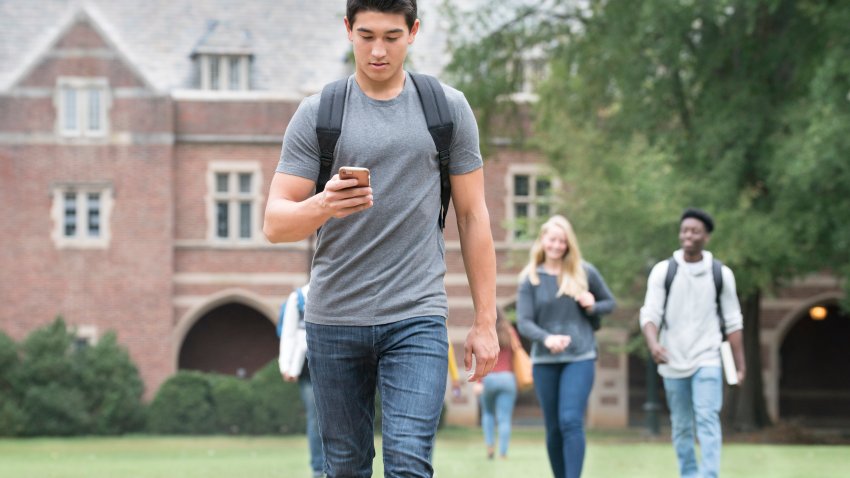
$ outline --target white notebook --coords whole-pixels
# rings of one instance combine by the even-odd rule
[[[722,342],[720,350],[721,354],[721,359],[726,380],[729,385],[734,385],[738,384],[737,371],[730,343],[727,341]]]
[[[306,329],[298,329],[296,333],[295,347],[293,353],[293,358],[288,374],[295,377],[299,377],[305,361],[307,349],[306,340]]]

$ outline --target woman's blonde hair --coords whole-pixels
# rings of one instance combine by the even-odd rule
[[[575,298],[588,290],[587,274],[582,265],[582,258],[576,235],[570,223],[564,216],[556,215],[548,219],[541,227],[540,232],[531,249],[529,262],[521,274],[521,278],[527,277],[533,286],[539,285],[540,281],[537,270],[538,266],[545,262],[545,253],[543,249],[542,239],[544,235],[553,228],[559,229],[565,234],[567,242],[567,251],[562,260],[560,273],[556,280],[559,285],[557,296],[566,295]]]

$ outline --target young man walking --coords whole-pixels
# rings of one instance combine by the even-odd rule
[[[321,228],[312,265],[310,298],[306,310],[308,353],[328,478],[372,477],[374,400],[377,386],[381,396],[384,472],[387,477],[429,477],[434,474],[429,458],[444,398],[447,369],[447,351],[444,243],[440,223],[441,185],[438,153],[428,128],[417,88],[402,65],[420,27],[415,0],[348,0],[344,25],[353,47],[355,72],[347,81],[341,134],[334,150],[332,174],[320,193],[312,194],[320,172],[321,150],[316,130],[320,95],[305,98],[287,127],[280,162],[271,184],[263,231],[272,243],[303,240]],[[462,93],[443,85],[453,125],[448,170],[461,247],[475,310],[474,323],[465,342],[465,365],[476,381],[493,369],[499,350],[495,327],[495,254],[484,193],[482,164],[476,122]],[[357,179],[341,179],[337,172],[343,165],[370,169],[371,185],[359,187]]]
[[[640,324],[649,349],[663,379],[672,425],[672,441],[678,459],[680,476],[684,478],[700,477],[711,478],[718,477],[722,437],[719,413],[722,405],[723,377],[720,348],[724,331],[731,345],[739,382],[744,380],[745,369],[742,333],[743,322],[736,291],[734,275],[728,267],[715,264],[712,254],[704,249],[714,228],[714,222],[710,215],[700,209],[686,209],[681,217],[679,234],[680,248],[671,259],[660,262],[654,266],[649,276],[645,302],[640,312]],[[695,454],[695,434],[700,444],[702,459],[699,466]]]

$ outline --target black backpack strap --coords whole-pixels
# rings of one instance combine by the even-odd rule
[[[445,228],[445,221],[451,197],[451,187],[449,173],[450,147],[454,130],[454,126],[443,88],[437,79],[428,75],[410,73],[411,78],[416,86],[426,119],[427,125],[437,150],[440,174],[441,196],[441,210],[437,220],[441,230]]]
[[[669,297],[670,288],[678,268],[678,264],[673,256],[668,259],[668,267],[664,282],[665,292],[664,306],[663,306],[661,323],[659,329],[659,333],[666,325],[666,309]]]
[[[327,85],[322,89],[316,126],[317,137],[320,149],[320,170],[316,184],[316,194],[322,192],[328,180],[329,180],[334,157],[334,151],[341,133],[341,129],[345,104],[345,99],[347,88],[348,78],[343,78]]]
[[[719,318],[720,329],[723,342],[727,340],[727,336],[725,330],[725,319],[722,312],[721,301],[721,294],[723,285],[722,270],[722,263],[718,260],[714,259],[712,265],[712,270],[716,292],[716,305]]]

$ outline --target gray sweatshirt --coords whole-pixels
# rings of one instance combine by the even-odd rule
[[[589,291],[594,295],[596,302],[590,311],[585,311],[572,297],[564,296],[556,297],[559,287],[555,276],[548,274],[541,266],[537,269],[540,282],[537,286],[532,285],[528,277],[524,277],[519,287],[517,303],[517,323],[520,334],[532,341],[531,358],[534,364],[572,362],[597,358],[597,345],[593,330],[589,321],[589,316],[594,315],[600,316],[610,313],[616,305],[613,295],[597,270],[590,263],[582,262],[587,274]],[[553,355],[543,343],[548,335],[570,335],[571,344],[562,352]]]
[[[712,271],[712,253],[703,250],[703,261],[696,263],[684,262],[683,253],[680,249],[672,254],[679,266],[671,286],[667,303],[666,324],[660,335],[660,343],[667,351],[668,363],[657,366],[659,374],[668,378],[682,378],[692,376],[699,367],[721,366],[719,349],[721,337],[716,301],[716,291]],[[642,331],[649,321],[660,327],[665,297],[664,283],[669,263],[665,260],[654,266],[649,276],[645,301],[640,311],[640,325]],[[725,330],[727,334],[743,329],[743,320],[737,295],[734,275],[728,267],[723,266],[722,271],[723,284],[720,301],[725,321]]]

